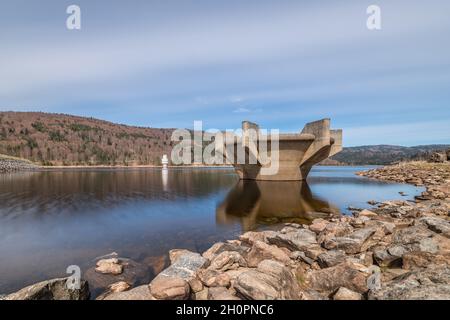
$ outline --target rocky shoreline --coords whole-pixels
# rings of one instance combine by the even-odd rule
[[[270,230],[244,233],[238,239],[217,243],[202,254],[179,249],[169,251],[170,266],[158,274],[149,284],[131,288],[127,282],[119,281],[109,286],[108,290],[97,298],[107,300],[203,300],[280,299],[303,300],[332,299],[337,300],[450,299],[450,164],[433,164],[414,162],[361,172],[359,175],[382,180],[410,183],[426,187],[426,191],[414,201],[395,200],[379,203],[368,201],[373,207],[369,210],[355,209],[353,216],[343,216],[332,214],[326,219],[315,219],[308,225],[289,223],[278,231]],[[128,268],[120,258],[98,260],[95,271],[104,274],[119,274]],[[86,298],[85,290],[88,285],[84,283],[81,294],[54,294],[54,298]],[[31,291],[26,288],[4,299],[20,299],[35,298],[39,296],[28,297],[22,293]],[[49,291],[49,286],[39,285]]]
[[[11,157],[4,156],[0,155],[0,173],[14,172],[17,171],[35,170],[39,167],[28,161]]]

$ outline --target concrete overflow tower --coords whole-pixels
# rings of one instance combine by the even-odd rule
[[[266,155],[270,156],[272,152],[271,147],[271,136],[263,136],[261,140],[259,128],[257,124],[246,121],[242,122],[242,136],[235,135],[232,137],[234,152],[230,152],[226,145],[223,154],[226,162],[233,165],[240,178],[245,180],[288,181],[298,181],[306,179],[312,167],[316,164],[338,153],[342,150],[342,129],[334,130],[330,130],[330,119],[324,119],[306,124],[302,131],[298,133],[280,134],[278,141],[278,169],[276,173],[268,175],[261,172],[262,168],[270,166],[263,164],[260,160],[260,144],[262,140],[267,144]],[[243,149],[245,154],[245,161],[239,160],[237,156],[239,148]],[[255,131],[257,134],[256,141],[251,142],[252,137],[255,137]],[[256,163],[248,160],[250,159],[257,159]]]

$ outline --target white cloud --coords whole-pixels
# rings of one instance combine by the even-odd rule
[[[251,110],[247,108],[241,107],[238,108],[233,111],[235,113],[247,113],[251,112]]]

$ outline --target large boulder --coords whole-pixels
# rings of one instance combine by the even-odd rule
[[[170,277],[177,277],[183,279],[187,281],[195,277],[197,271],[201,268],[207,264],[207,260],[199,254],[185,250],[182,254],[177,256],[176,259],[173,259],[173,263],[169,267],[162,271],[159,275]]]
[[[433,152],[429,157],[428,161],[432,163],[442,163],[446,161],[447,161],[447,153],[445,152]]]
[[[143,285],[138,287],[137,287],[127,291],[117,292],[113,292],[100,299],[102,300],[155,300],[155,299],[151,294],[148,285]]]
[[[316,233],[316,234],[320,234],[323,230],[324,231],[327,226],[329,222],[329,221],[326,220],[321,218],[317,218],[319,219],[314,219],[311,224],[311,225],[308,226],[310,230]]]
[[[405,253],[409,252],[408,248],[402,245],[393,245],[387,248],[380,247],[373,249],[373,257],[378,265],[382,267],[400,267],[402,263],[402,258]]]
[[[275,231],[270,230],[266,230],[264,231],[259,231],[257,232],[253,231],[249,231],[241,235],[239,238],[242,242],[246,244],[251,245],[256,241],[260,241],[267,242],[267,237],[272,237],[278,233]]]
[[[395,231],[393,235],[393,243],[401,245],[408,248],[408,251],[420,251],[424,252],[435,253],[439,251],[439,242],[435,237],[436,234],[423,225],[414,226],[398,230]]]
[[[240,267],[246,267],[247,263],[245,259],[236,251],[224,251],[219,254],[212,259],[210,265],[208,269],[224,272],[228,270],[234,270]]]
[[[275,260],[287,265],[291,262],[289,255],[282,249],[274,245],[269,245],[264,242],[260,241],[256,241],[247,256],[248,267],[257,267],[260,262],[264,260]]]
[[[294,229],[290,232],[284,233],[278,233],[271,235],[267,237],[267,241],[271,244],[275,245],[279,247],[284,247],[292,251],[304,251],[309,247],[317,244],[316,233],[306,229]]]
[[[434,232],[441,234],[446,237],[450,239],[450,222],[446,220],[436,217],[424,217],[419,220],[419,222],[425,224],[428,228]]]
[[[150,290],[150,294],[159,300],[185,300],[189,298],[190,292],[190,287],[187,281],[179,277],[163,275],[159,274],[149,285]]]
[[[124,281],[120,281],[110,285],[105,292],[104,292],[95,299],[98,300],[104,300],[107,296],[112,294],[117,293],[123,292],[129,290],[131,287],[131,285]]]
[[[354,254],[359,253],[368,249],[364,245],[369,238],[374,235],[377,229],[372,227],[365,228],[359,229],[344,237],[336,237],[332,238],[324,243],[324,247],[328,249],[332,249],[341,250],[345,251],[348,254]]]
[[[69,278],[60,278],[45,281],[31,285],[22,289],[3,298],[5,300],[88,300],[90,297],[89,285],[85,280],[81,280],[80,289],[69,289],[66,284]]]
[[[333,299],[334,300],[363,300],[363,296],[359,293],[357,292],[355,292],[344,287],[342,287],[338,289],[338,291],[334,294]]]
[[[213,245],[213,246],[203,253],[203,257],[209,260],[213,260],[215,257],[223,252],[228,251],[233,251],[237,252],[242,256],[246,256],[247,252],[251,249],[245,244],[241,244],[225,242],[218,242]]]
[[[437,267],[431,266],[429,268],[413,271],[405,274],[386,284],[379,290],[369,292],[368,298],[372,300],[450,300],[450,268],[447,266],[441,266]]]
[[[120,275],[123,271],[123,267],[119,259],[117,258],[110,258],[108,259],[102,259],[98,261],[97,260],[95,271],[104,274]]]
[[[424,268],[430,267],[428,266],[433,265],[445,265],[450,266],[450,253],[447,252],[447,256],[437,254],[433,254],[428,252],[410,252],[403,255],[402,260],[402,268],[408,270]]]
[[[172,257],[174,261],[171,266],[170,266],[164,270],[153,279],[149,286],[151,295],[155,298],[161,300],[179,300],[188,299],[190,294],[190,287],[189,282],[196,277],[197,271],[207,263],[207,260],[199,254],[188,251],[183,251],[183,253]]]
[[[344,252],[340,250],[330,250],[319,255],[317,259],[318,265],[322,268],[327,268],[332,267],[341,263],[345,261],[347,257],[345,253],[346,252]]]
[[[241,300],[233,294],[230,290],[224,287],[215,287],[213,288],[209,288],[208,291],[208,300]]]
[[[333,238],[338,237],[342,237],[346,236],[352,232],[353,232],[353,227],[346,221],[342,221],[338,220],[340,221],[336,221],[328,223],[323,231],[321,231],[317,237],[318,244],[322,244]]]
[[[280,262],[269,260],[264,260],[259,264],[257,269],[244,272],[238,276],[234,285],[234,289],[242,296],[245,298],[255,300],[271,300],[286,299],[291,300],[300,299],[302,295],[299,285],[292,272]]]
[[[361,266],[348,262],[343,262],[333,267],[309,272],[306,276],[306,285],[312,289],[326,294],[330,294],[343,287],[362,294],[368,291],[367,280],[370,274],[361,270]]]

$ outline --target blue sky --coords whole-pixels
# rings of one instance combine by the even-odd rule
[[[291,131],[300,130],[305,122],[325,117],[331,117],[335,128],[344,128],[344,145],[389,144],[412,145],[450,142],[450,0],[356,0],[330,1],[239,0],[169,0],[165,1],[59,0],[24,1],[0,0],[0,110],[37,111],[65,113],[95,117],[125,124],[158,127],[193,127],[193,120],[203,120],[204,128],[235,129],[245,119],[260,123],[262,127]],[[82,13],[82,28],[79,32],[66,30],[66,7],[71,4],[80,5]],[[380,5],[382,15],[382,31],[369,31],[366,27],[366,8],[372,4]]]

